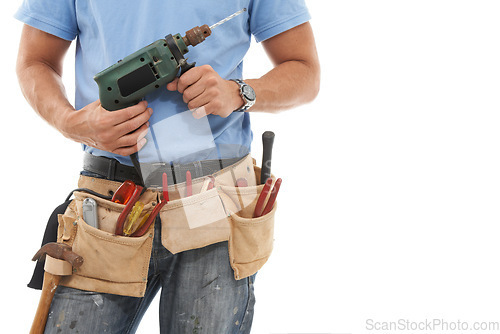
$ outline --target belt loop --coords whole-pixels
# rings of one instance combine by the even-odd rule
[[[195,161],[193,164],[194,169],[193,173],[194,173],[196,178],[202,177],[203,175],[203,170],[202,166],[201,161]]]
[[[107,177],[110,180],[115,180],[115,176],[116,166],[117,160],[114,159],[110,159],[109,161]]]

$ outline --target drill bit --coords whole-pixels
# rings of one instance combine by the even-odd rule
[[[212,30],[222,24],[230,20],[239,15],[247,10],[248,9],[244,8],[243,9],[227,17],[220,21],[209,27],[210,29],[211,30]]]

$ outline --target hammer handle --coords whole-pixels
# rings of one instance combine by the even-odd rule
[[[263,148],[262,164],[261,175],[261,184],[265,184],[266,180],[271,177],[271,169],[272,151],[275,135],[273,131],[267,131],[262,134]]]
[[[44,277],[41,295],[37,310],[31,327],[30,334],[43,334],[44,332],[50,307],[55,291],[61,280],[61,276],[58,276],[45,272]]]

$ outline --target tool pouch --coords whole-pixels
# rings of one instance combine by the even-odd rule
[[[61,285],[79,289],[127,296],[142,297],[145,293],[149,263],[153,239],[153,226],[142,237],[127,237],[114,235],[114,228],[118,217],[125,206],[111,202],[86,193],[75,192],[73,201],[63,215],[59,215],[58,242],[62,242],[71,246],[73,251],[85,258],[82,266],[73,272],[73,275],[63,277]],[[88,197],[94,198],[98,205],[99,229],[89,226],[82,218],[82,206],[83,200]],[[144,209],[151,211],[151,204]]]
[[[257,218],[253,218],[253,214],[257,203],[258,198],[263,189],[264,185],[255,185],[257,186],[242,187],[220,186],[219,190],[229,216],[230,227],[229,250],[230,264],[234,271],[234,276],[237,280],[245,278],[254,274],[266,263],[272,252],[274,239],[274,218],[277,206],[276,203],[270,213]],[[256,179],[260,181],[260,168],[254,165]]]
[[[276,204],[271,212],[261,217],[253,218],[253,214],[257,200],[264,186],[257,184],[256,180],[260,180],[260,168],[248,157],[234,165],[225,168],[209,177],[194,179],[192,183],[192,196],[186,196],[186,184],[177,184],[169,187],[169,201],[160,211],[162,243],[171,253],[176,253],[202,247],[219,242],[228,241],[230,264],[234,271],[234,279],[242,279],[254,274],[267,262],[273,247],[274,217],[276,210]],[[57,241],[70,245],[73,251],[83,257],[84,264],[70,275],[62,278],[61,285],[83,290],[137,297],[142,297],[145,292],[154,233],[154,224],[142,237],[132,237],[118,236],[114,234],[117,220],[125,206],[83,192],[74,192],[74,199],[63,214],[58,216],[59,223]],[[120,183],[107,180],[81,176],[78,186],[82,188],[88,188],[102,194],[116,191]],[[99,229],[90,226],[83,220],[82,207],[84,199],[90,197],[97,201],[97,213],[99,220]],[[148,189],[139,200],[146,204],[142,213],[151,212],[158,193]],[[243,177],[248,181],[248,187],[235,187],[236,180]],[[202,190],[208,179],[215,181],[212,190]]]
[[[229,236],[229,224],[226,211],[216,188],[188,197],[171,201],[166,204],[160,212],[160,216],[162,223],[162,243],[168,250],[174,254],[183,251],[203,247],[212,244],[228,240]]]
[[[213,175],[215,182],[215,187],[207,191],[199,191],[207,178],[193,179],[193,195],[188,197],[182,196],[186,193],[185,184],[178,184],[168,192],[174,196],[160,211],[162,226],[162,245],[173,253],[199,248],[212,244],[229,240],[229,252],[231,264],[236,279],[242,279],[254,274],[262,267],[271,254],[273,242],[275,206],[269,214],[258,218],[252,218],[258,197],[264,186],[257,184],[256,180],[260,180],[260,168],[255,165],[250,156],[235,165],[223,169]],[[236,179],[245,178],[248,183],[248,187],[235,187]]]
[[[187,197],[186,183],[181,183],[169,188],[170,200],[160,211],[160,216],[162,224],[162,245],[174,254],[180,252],[203,247],[212,244],[229,240],[230,231],[230,216],[221,197],[218,185],[229,184],[234,185],[237,178],[244,177],[255,185],[255,178],[252,159],[249,155],[237,163],[222,169],[208,177],[195,178],[192,182],[192,195]],[[209,190],[202,190],[204,184],[209,180],[214,180],[214,187]]]

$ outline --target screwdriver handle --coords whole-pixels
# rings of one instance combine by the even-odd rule
[[[272,152],[275,135],[273,131],[265,131],[262,136],[263,146],[262,166],[261,171],[261,184],[265,184],[266,180],[271,177],[271,170]]]

